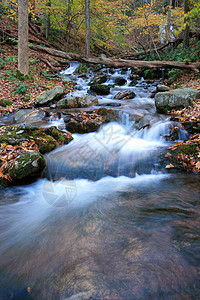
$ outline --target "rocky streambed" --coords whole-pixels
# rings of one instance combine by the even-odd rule
[[[60,96],[53,99],[50,92],[40,97],[52,99],[32,110],[21,110],[15,114],[1,117],[0,137],[1,149],[0,173],[1,183],[8,186],[0,189],[0,299],[162,299],[197,299],[199,295],[200,252],[199,225],[199,175],[180,171],[177,161],[196,167],[198,160],[199,142],[198,119],[190,126],[194,139],[186,140],[190,135],[185,129],[185,115],[173,116],[174,120],[170,120],[170,115],[160,114],[156,109],[154,96],[161,89],[163,94],[168,93],[163,86],[158,86],[158,82],[147,81],[130,70],[118,69],[104,69],[102,74],[65,75],[68,79],[77,81],[75,92],[65,96],[60,90]],[[99,85],[105,85],[110,94],[100,94]],[[179,152],[184,140],[188,145]],[[95,84],[99,86],[97,90],[89,88]],[[187,100],[188,109],[192,104]],[[168,110],[170,101],[166,103]]]

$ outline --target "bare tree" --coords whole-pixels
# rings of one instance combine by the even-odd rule
[[[23,75],[27,75],[29,70],[28,61],[28,0],[18,0],[18,69]]]
[[[89,57],[90,55],[90,0],[85,0],[85,23],[86,27],[85,38],[85,51],[86,57]]]

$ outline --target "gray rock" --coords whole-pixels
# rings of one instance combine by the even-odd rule
[[[171,89],[167,86],[160,84],[158,84],[157,87],[156,91],[159,92],[171,91],[169,90]]]
[[[56,101],[60,99],[64,94],[64,91],[62,87],[61,86],[57,86],[52,89],[42,94],[36,98],[35,103],[36,106],[46,106],[50,104],[54,101]]]
[[[119,111],[114,109],[102,107],[102,108],[99,109],[97,113],[101,116],[103,117],[106,122],[115,121],[119,121]]]
[[[66,97],[62,99],[57,102],[57,108],[61,109],[64,108],[78,108],[78,104],[77,97],[69,96],[67,97]]]
[[[32,123],[40,121],[45,117],[45,113],[42,111],[40,111],[32,109],[22,109],[20,110],[14,114],[14,121],[17,123]]]
[[[91,95],[87,95],[84,97],[74,97],[70,96],[62,99],[57,102],[57,108],[61,109],[62,108],[79,108],[91,106],[96,105],[98,105],[98,99],[95,97]]]
[[[110,92],[110,87],[106,85],[102,84],[94,84],[96,85],[91,85],[90,88],[90,90],[100,95],[108,95]]]
[[[200,98],[200,91],[199,91],[192,89],[187,88],[185,89],[178,89],[167,92],[160,92],[156,94],[155,99],[155,103],[157,111],[161,113],[164,113],[169,110],[182,108],[187,107],[194,101],[199,98]]]
[[[81,103],[81,107],[86,107],[96,105],[98,105],[98,99],[95,97],[91,95],[86,95],[86,96],[80,99],[79,103]]]
[[[146,127],[150,127],[159,120],[159,117],[154,116],[149,114],[150,115],[143,115],[142,117],[138,117],[138,119],[137,119],[135,124],[133,125],[132,129],[136,129],[139,130]]]

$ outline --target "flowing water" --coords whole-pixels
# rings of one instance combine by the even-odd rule
[[[144,128],[138,131],[134,125],[134,119],[130,120],[127,110],[139,113],[153,114],[157,118],[153,104],[154,100],[149,98],[151,86],[146,90],[142,79],[138,85],[132,88],[137,94],[136,99],[125,101],[120,109],[120,122],[112,122],[101,127],[98,132],[81,135],[75,133],[74,140],[69,144],[61,147],[46,155],[47,167],[42,178],[33,183],[22,186],[9,187],[0,191],[0,299],[147,299],[199,299],[200,291],[199,279],[200,267],[200,196],[199,177],[191,174],[181,173],[166,173],[159,159],[159,154],[169,145],[163,137],[169,132],[169,120],[160,120],[152,125],[150,129]],[[113,99],[113,95],[128,86],[113,88],[110,95],[106,97],[99,97],[100,103],[107,103]],[[87,79],[83,84],[82,94],[87,90]],[[107,83],[113,81],[113,76]],[[81,94],[80,89],[76,93]]]

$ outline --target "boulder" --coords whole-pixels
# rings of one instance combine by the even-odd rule
[[[74,113],[76,114],[72,114],[71,117],[65,118],[64,120],[66,123],[66,129],[71,132],[74,133],[87,133],[97,131],[104,121],[104,119],[99,115],[95,113],[83,113],[85,114],[78,113]]]
[[[100,95],[108,95],[110,92],[110,87],[108,85],[100,84],[94,84],[96,85],[91,85],[90,88],[90,90]]]
[[[107,80],[108,79],[106,74],[102,74],[104,75],[95,76],[90,82],[89,85],[93,85],[105,83]]]
[[[37,151],[30,151],[22,154],[17,157],[11,164],[9,168],[9,173],[12,179],[18,180],[31,176],[39,175],[44,168],[45,166],[45,161],[42,155]]]
[[[127,80],[125,78],[121,77],[116,77],[115,80],[115,84],[121,86],[125,84],[126,84]]]
[[[132,91],[123,91],[125,92],[120,92],[115,95],[114,98],[114,99],[123,100],[127,99],[131,99],[135,98],[136,94]]]
[[[120,111],[109,108],[101,107],[103,108],[101,108],[96,112],[101,116],[102,116],[105,121],[105,122],[118,121],[119,121],[119,112]]]
[[[64,108],[62,109],[67,108],[78,108],[78,104],[77,97],[69,96],[67,97],[66,97],[58,101],[56,105],[57,107],[57,108],[61,109]]]
[[[96,105],[98,105],[98,99],[95,97],[91,95],[87,95],[84,97],[74,97],[70,96],[62,99],[57,102],[57,108],[79,108],[91,106]]]
[[[72,140],[73,139],[70,134],[66,134],[68,133],[59,130],[54,126],[47,128],[42,128],[23,126],[3,126],[1,127],[0,142],[2,144],[9,145],[16,146],[14,145],[19,145],[20,142],[30,142],[31,140],[35,142],[41,153],[45,153],[50,151],[54,149],[55,148],[57,144],[66,144]]]
[[[167,86],[160,84],[158,84],[156,90],[158,92],[163,92],[170,91],[170,88]]]
[[[0,186],[3,186],[14,183],[22,179],[32,176],[39,175],[43,169],[45,165],[45,161],[42,154],[50,151],[54,149],[57,145],[61,145],[69,143],[73,139],[70,133],[62,132],[64,131],[59,130],[54,126],[47,128],[42,128],[23,126],[0,126],[0,143],[2,147],[0,147],[0,157],[5,158],[1,160],[1,167]]]
[[[98,105],[98,98],[95,97],[91,95],[86,95],[85,97],[81,97],[79,101],[79,102],[81,105],[81,107],[86,107],[96,105]]]
[[[178,89],[166,92],[160,92],[155,95],[155,103],[157,111],[161,113],[165,113],[170,110],[174,109],[178,109],[186,107],[192,104],[192,102],[199,98],[200,98],[200,91],[199,91],[192,89],[187,88],[183,89]]]
[[[35,103],[36,106],[47,106],[53,102],[59,100],[64,95],[64,91],[62,87],[61,86],[57,86],[52,89],[42,94],[36,98]]]
[[[19,111],[15,113],[13,118],[16,123],[32,123],[40,121],[45,117],[45,113],[44,111],[40,111],[32,109],[20,109]]]

